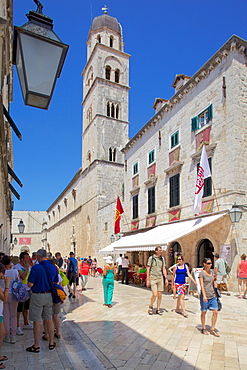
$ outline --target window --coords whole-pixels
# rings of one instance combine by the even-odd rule
[[[112,102],[111,109],[111,117],[114,118],[115,114],[115,110],[114,105]]]
[[[110,36],[110,47],[113,47],[113,36]]]
[[[151,214],[155,212],[155,186],[154,186],[148,189],[148,214]]]
[[[110,117],[110,104],[108,101],[107,106],[107,116]]]
[[[133,166],[133,175],[137,174],[138,172],[138,162],[136,162]]]
[[[207,124],[212,120],[213,116],[213,108],[212,103],[211,105],[197,116],[191,119],[191,130],[194,131],[201,128]]]
[[[115,82],[118,83],[119,83],[120,72],[119,69],[116,69],[115,72]]]
[[[204,178],[204,183],[203,198],[206,197],[211,196],[212,194],[212,179],[213,178],[209,177],[205,179]],[[209,165],[211,173],[212,173],[212,163],[211,158],[208,158]],[[200,163],[198,163],[197,166],[197,174],[198,172]]]
[[[155,150],[153,149],[150,153],[149,151],[148,158],[148,164],[152,164],[150,163],[154,162],[155,158]]]
[[[138,217],[138,194],[134,196],[133,197],[133,209],[132,207],[133,211],[133,219],[137,219]]]
[[[110,80],[111,68],[110,66],[106,66],[105,71],[105,78],[109,80]]]
[[[120,118],[119,117],[119,106],[117,103],[116,108],[116,119]]]
[[[97,37],[98,43],[101,43],[101,36],[99,34]]]
[[[170,136],[170,147],[172,148],[179,144],[179,130],[177,131],[173,134]]]
[[[110,146],[109,151],[109,161],[114,162],[116,162],[116,148],[111,148]]]
[[[180,204],[180,174],[173,175],[175,176],[170,177],[170,205],[168,206],[172,207],[176,206]]]

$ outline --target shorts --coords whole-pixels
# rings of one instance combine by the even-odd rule
[[[53,304],[52,316],[53,315],[58,315],[60,313],[61,309],[61,303],[55,303],[57,304]]]
[[[3,316],[0,316],[0,324],[3,323]]]
[[[70,286],[73,282],[74,283],[76,284],[77,276],[77,274],[72,272],[73,273],[69,273],[68,275],[69,283]]]
[[[225,284],[227,284],[227,275],[217,275],[216,279],[216,283],[219,284],[222,282]]]
[[[185,295],[186,293],[186,284],[176,284],[175,282],[175,285],[176,291],[178,295]]]
[[[150,279],[151,290],[153,291],[157,291],[162,292],[164,289],[164,282],[163,277],[159,279]]]
[[[242,277],[238,276],[238,279],[243,280],[247,280],[247,277]]]
[[[30,320],[35,322],[37,321],[41,321],[41,319],[48,320],[52,320],[53,302],[51,293],[46,293],[42,294],[32,293],[30,300],[30,304],[29,317]]]
[[[18,312],[23,312],[23,310],[29,310],[30,304],[30,297],[27,301],[23,302],[18,302],[17,311]]]
[[[208,299],[208,302],[204,302],[202,296],[200,296],[200,300],[201,310],[202,312],[206,312],[208,310],[218,310],[218,305],[216,297],[215,297]]]

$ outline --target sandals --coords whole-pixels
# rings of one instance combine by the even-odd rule
[[[8,357],[6,356],[2,356],[0,359],[0,361],[4,361],[8,360]]]
[[[182,317],[183,316],[186,318],[188,318],[188,314],[186,313],[182,313]]]
[[[61,337],[61,335],[56,333],[53,335],[58,339],[62,338]]]
[[[2,363],[0,363],[0,369],[5,369],[5,365]]]
[[[164,315],[163,314],[160,309],[157,309],[156,312],[156,314],[160,315]]]
[[[215,336],[216,337],[220,337],[220,335],[214,330],[210,330],[210,334]]]
[[[26,351],[35,353],[39,353],[40,351],[40,347],[34,347],[34,345],[33,345],[30,347],[26,348]]]
[[[154,314],[153,313],[153,307],[149,306],[148,313],[150,315]]]
[[[209,335],[208,330],[207,332],[206,328],[205,328],[201,330],[202,334],[207,335]]]
[[[47,341],[49,341],[49,338],[45,335],[43,335],[42,338],[42,340]]]
[[[56,346],[56,345],[55,341],[53,344],[49,344],[49,350],[53,350]]]

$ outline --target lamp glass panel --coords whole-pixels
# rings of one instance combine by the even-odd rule
[[[47,96],[51,95],[55,80],[56,79],[63,48],[58,46],[33,37],[24,34],[20,34],[21,41],[24,61],[25,70],[27,78],[27,87],[29,91],[35,92]]]
[[[26,87],[24,74],[23,63],[22,61],[20,47],[19,38],[18,38],[16,54],[16,65],[20,82],[22,90],[23,96],[25,99],[26,91]]]

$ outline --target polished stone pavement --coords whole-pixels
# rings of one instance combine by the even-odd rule
[[[62,326],[62,338],[57,340],[57,347],[50,352],[47,342],[41,341],[41,350],[39,354],[26,352],[25,348],[33,344],[32,330],[25,330],[23,336],[18,336],[18,342],[14,344],[3,343],[1,355],[6,355],[10,358],[5,363],[7,369],[33,369],[38,370],[75,369],[135,369],[142,370],[181,369],[185,370],[200,369],[204,370],[233,369],[247,370],[247,299],[238,299],[234,293],[230,296],[222,295],[223,310],[219,313],[218,321],[216,326],[220,334],[219,339],[211,335],[206,336],[201,334],[199,302],[197,298],[190,295],[186,301],[186,307],[189,317],[185,318],[175,313],[174,308],[176,302],[171,294],[163,294],[162,308],[165,310],[163,316],[156,315],[148,316],[147,310],[151,294],[150,290],[132,285],[125,285],[115,282],[113,305],[111,309],[103,305],[103,295],[101,278],[94,278],[90,277],[87,290],[73,300],[68,298],[63,305],[61,314]],[[209,326],[211,314],[208,312],[206,322]]]

